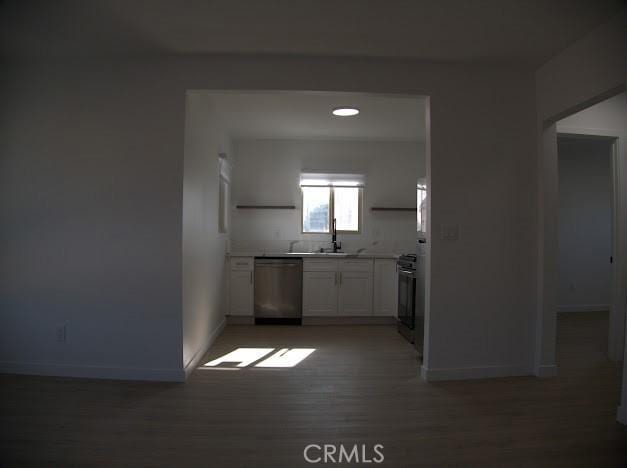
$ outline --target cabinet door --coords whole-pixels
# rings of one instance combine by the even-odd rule
[[[337,291],[338,273],[331,271],[305,271],[303,274],[303,316],[337,316],[338,295]]]
[[[374,315],[379,316],[396,316],[397,284],[396,261],[392,259],[375,259],[374,286]]]
[[[253,271],[241,271],[235,270],[230,272],[230,315],[249,316],[253,316]]]
[[[371,272],[350,271],[340,272],[339,291],[339,315],[344,316],[368,316],[372,315],[372,306],[373,296],[372,289],[373,277]]]

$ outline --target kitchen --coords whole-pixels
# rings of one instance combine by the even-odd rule
[[[212,127],[211,142],[218,161],[220,182],[218,224],[225,255],[222,304],[228,325],[279,324],[308,325],[389,325],[391,334],[398,331],[421,352],[424,314],[424,278],[426,219],[425,117],[426,103],[425,98],[347,93],[223,93],[196,91],[188,93],[188,108],[196,101],[205,101],[209,115],[203,123]],[[187,135],[190,148],[195,145],[192,133]]]

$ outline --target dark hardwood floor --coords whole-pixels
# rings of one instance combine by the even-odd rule
[[[288,467],[305,466],[302,449],[309,444],[368,445],[383,444],[384,466],[627,466],[627,429],[614,421],[620,388],[620,365],[606,360],[607,312],[560,315],[558,341],[559,377],[548,379],[527,377],[432,383],[419,381],[414,351],[390,326],[343,326],[275,327],[229,326],[202,362],[206,362],[239,347],[316,348],[311,355],[293,368],[198,369],[186,384],[108,381],[0,375],[1,466],[119,466]]]

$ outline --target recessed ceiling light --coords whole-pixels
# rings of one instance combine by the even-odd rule
[[[337,107],[332,110],[332,114],[336,116],[354,116],[360,113],[360,110],[354,107],[341,106],[343,107]]]

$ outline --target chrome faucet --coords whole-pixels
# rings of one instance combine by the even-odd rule
[[[298,240],[294,240],[289,242],[289,248],[288,252],[291,253],[293,252],[294,245],[299,242]]]

